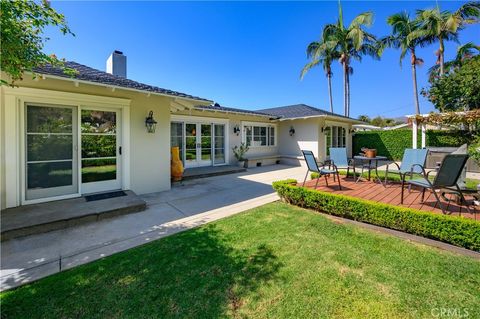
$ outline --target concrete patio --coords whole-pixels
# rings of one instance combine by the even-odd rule
[[[0,284],[2,290],[8,289],[118,252],[194,227],[274,201],[278,199],[271,186],[272,181],[289,178],[304,179],[305,168],[280,165],[274,165],[249,169],[245,172],[186,181],[166,192],[154,193],[141,196],[147,203],[147,209],[142,212],[119,216],[108,219],[55,231],[5,241],[1,243],[1,271]]]

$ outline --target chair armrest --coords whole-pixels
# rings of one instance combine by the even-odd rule
[[[413,175],[415,173],[414,171],[414,167],[419,167],[422,171],[422,173],[418,173],[418,174],[422,174],[428,181],[428,175],[425,170],[425,169],[422,165],[418,164],[413,164],[411,167],[410,173]]]
[[[396,162],[392,162],[394,163],[390,163],[393,164],[396,166],[397,166],[397,168],[400,172],[400,167]],[[389,164],[387,164],[386,169],[387,172],[390,164]]]

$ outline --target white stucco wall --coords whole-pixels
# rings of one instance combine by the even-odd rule
[[[300,156],[302,155],[301,150],[311,150],[317,158],[319,155],[319,132],[320,126],[318,117],[314,119],[303,119],[279,122],[279,139],[280,143],[279,148],[279,155]],[[291,127],[293,127],[295,131],[295,135],[290,136],[289,132]]]

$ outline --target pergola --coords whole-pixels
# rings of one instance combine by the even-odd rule
[[[461,126],[473,129],[477,129],[480,122],[480,109],[475,109],[477,110],[458,112],[434,113],[434,112],[426,114],[407,115],[408,122],[412,124],[412,148],[417,149],[418,133],[418,128],[421,127],[421,148],[426,148],[426,135],[427,125],[448,126],[453,126],[457,127]]]

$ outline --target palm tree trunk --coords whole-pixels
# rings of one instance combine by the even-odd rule
[[[330,112],[334,113],[333,112],[333,99],[332,92],[331,77],[331,73],[327,74],[328,85],[329,95],[330,108]]]
[[[439,40],[440,47],[439,48],[439,54],[440,72],[440,76],[443,76],[444,74],[444,45],[443,38],[440,37]]]
[[[348,77],[348,67],[345,60],[342,62],[343,66],[343,72],[344,72],[343,76],[344,94],[344,115],[347,116],[348,110],[348,97],[347,99],[348,93],[347,81]]]
[[[350,84],[349,77],[350,73],[349,72],[350,68],[348,64],[347,65],[347,74],[346,72],[347,77],[346,81],[347,93],[347,109],[346,116],[350,117]]]
[[[413,83],[414,99],[416,114],[420,114],[420,110],[418,94],[417,79],[416,71],[416,67],[415,63],[412,63],[412,77]]]

